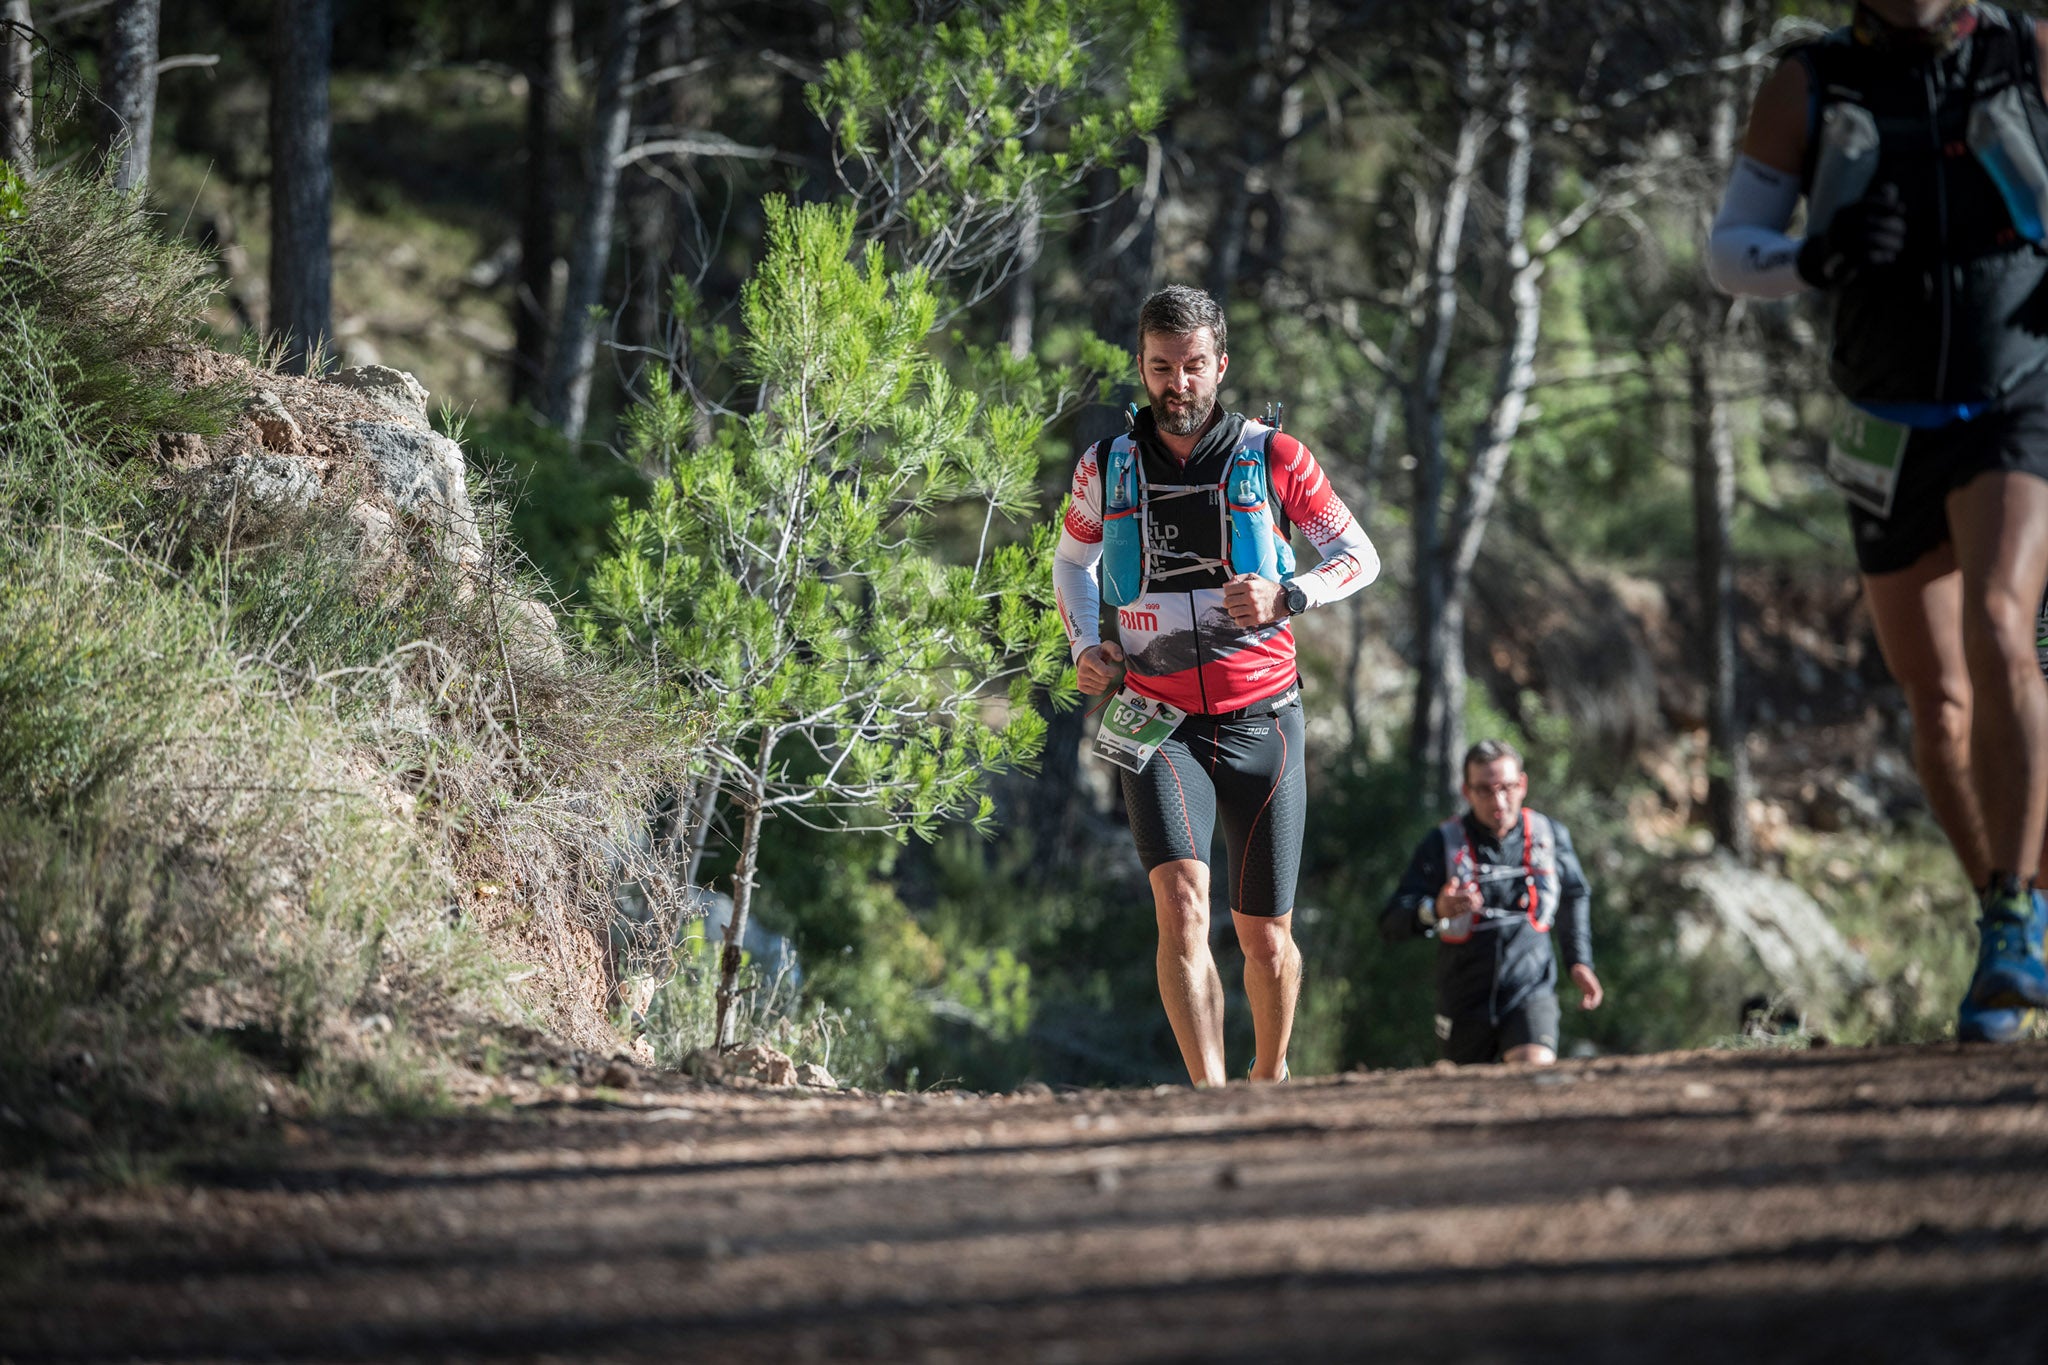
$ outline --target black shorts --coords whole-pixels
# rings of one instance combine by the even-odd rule
[[[1908,568],[1951,538],[1946,517],[1946,497],[1980,474],[1993,471],[2023,472],[2048,480],[2048,372],[2028,380],[1996,410],[1945,427],[1914,431],[1908,439],[1890,517],[1880,518],[1852,504],[1848,510],[1857,563],[1864,574],[1884,574]]]
[[[1231,720],[1189,715],[1139,773],[1122,773],[1123,790],[1137,849],[1147,872],[1170,860],[1197,859],[1207,865],[1219,806],[1228,855],[1228,903],[1234,912],[1272,918],[1293,910],[1305,819],[1306,797],[1302,708],[1298,699],[1267,715]]]
[[[1491,1021],[1485,1012],[1454,1017],[1436,1016],[1436,1026],[1443,1058],[1462,1065],[1498,1062],[1513,1048],[1533,1044],[1544,1046],[1555,1054],[1558,1046],[1560,1009],[1555,991],[1538,990],[1525,997],[1520,1004]]]

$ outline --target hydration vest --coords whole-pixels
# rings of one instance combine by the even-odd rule
[[[2048,105],[2042,99],[2033,21],[1988,4],[1977,6],[1973,27],[1951,53],[1910,55],[1856,41],[1848,28],[1793,51],[1806,68],[1810,94],[1808,157],[1803,172],[1810,235],[1823,233],[1836,213],[1882,183],[1899,187],[1907,220],[1906,252],[1898,264],[1864,271],[1828,296],[1833,319],[1832,379],[1850,400],[1871,405],[1954,409],[1999,398],[2048,363]]]
[[[1561,877],[1557,865],[1555,832],[1550,818],[1524,807],[1521,816],[1524,887],[1518,907],[1536,932],[1549,933],[1561,901]],[[1477,864],[1469,834],[1462,816],[1443,822],[1438,829],[1444,845],[1446,880],[1476,880]],[[1488,906],[1475,914],[1462,914],[1438,921],[1437,935],[1441,942],[1456,944],[1469,940],[1475,919],[1511,919],[1513,913]]]
[[[1156,485],[1146,478],[1142,453],[1132,432],[1116,438],[1098,455],[1103,481],[1103,596],[1112,605],[1127,606],[1151,591],[1174,591],[1174,577],[1213,573],[1221,567],[1283,583],[1295,574],[1295,555],[1274,509],[1267,464],[1275,428],[1247,419],[1218,484]],[[1224,558],[1158,546],[1152,533],[1152,508],[1155,503],[1197,495],[1216,498]]]

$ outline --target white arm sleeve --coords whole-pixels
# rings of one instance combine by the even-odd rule
[[[1773,299],[1788,297],[1810,288],[1796,272],[1796,258],[1803,241],[1786,234],[1800,194],[1798,177],[1770,168],[1747,156],[1738,156],[1709,237],[1708,274],[1714,285],[1728,294]]]
[[[1078,462],[1052,568],[1056,607],[1070,641],[1070,655],[1076,662],[1083,651],[1100,643],[1100,615],[1101,601],[1098,568],[1102,555],[1101,484],[1093,447]]]
[[[1327,540],[1310,535],[1322,557],[1315,569],[1295,577],[1294,582],[1302,587],[1311,609],[1347,598],[1376,579],[1381,566],[1376,549],[1361,526],[1345,508],[1342,528]]]
[[[1344,599],[1376,579],[1381,565],[1375,548],[1306,446],[1291,436],[1275,436],[1269,457],[1272,487],[1292,523],[1316,548],[1322,559],[1313,569],[1298,573],[1292,581],[1301,588],[1311,609]]]

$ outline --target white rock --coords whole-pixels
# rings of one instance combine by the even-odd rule
[[[440,552],[454,563],[475,564],[482,561],[482,544],[476,513],[467,491],[466,470],[460,445],[438,433],[387,423],[352,422],[341,425],[350,443],[372,463],[381,489],[400,513],[437,526],[446,534]]]
[[[1694,959],[1717,949],[1739,960],[1748,959],[1760,968],[1773,994],[1821,1011],[1869,989],[1874,979],[1866,957],[1847,942],[1812,896],[1792,882],[1741,865],[1723,851],[1708,858],[1683,864],[1675,870],[1676,945],[1681,956]]]
[[[428,393],[412,374],[381,365],[369,364],[342,370],[328,377],[327,382],[359,391],[409,424],[423,430],[431,430],[427,411]]]
[[[823,1066],[815,1063],[803,1063],[796,1068],[796,1084],[808,1087],[824,1089],[838,1089],[838,1083]]]

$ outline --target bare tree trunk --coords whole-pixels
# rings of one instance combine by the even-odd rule
[[[1344,677],[1344,701],[1351,749],[1361,752],[1365,740],[1363,708],[1360,696],[1360,680],[1368,631],[1368,594],[1356,594],[1350,599],[1349,630]],[[1370,525],[1378,492],[1378,480],[1399,394],[1390,386],[1373,411],[1369,437],[1359,468],[1359,496],[1350,504],[1360,525]],[[1397,354],[1403,346],[1405,323],[1397,325],[1396,338],[1391,350]]]
[[[1411,519],[1414,539],[1414,609],[1417,685],[1410,730],[1410,763],[1423,803],[1434,805],[1442,794],[1439,776],[1447,729],[1454,723],[1448,713],[1447,664],[1442,628],[1446,607],[1443,538],[1443,492],[1449,478],[1443,414],[1445,376],[1459,308],[1457,272],[1472,189],[1477,176],[1479,155],[1489,133],[1486,115],[1474,107],[1463,119],[1439,204],[1426,294],[1421,356],[1414,382],[1409,386],[1407,426],[1411,451],[1416,461]]]
[[[701,780],[684,834],[686,858],[683,869],[685,883],[690,886],[698,885],[701,862],[711,834],[717,801],[722,786],[723,768],[715,764]]]
[[[24,179],[32,178],[36,161],[33,144],[34,46],[29,0],[5,0],[0,6],[0,158]]]
[[[1443,539],[1433,545],[1435,585],[1428,598],[1437,615],[1417,622],[1424,663],[1419,671],[1412,748],[1425,798],[1433,803],[1456,805],[1465,740],[1463,717],[1467,678],[1464,654],[1464,611],[1470,580],[1534,379],[1534,360],[1540,333],[1543,261],[1533,258],[1527,239],[1527,202],[1533,151],[1529,121],[1528,53],[1531,39],[1526,25],[1511,41],[1506,57],[1505,117],[1502,128],[1509,145],[1502,202],[1502,239],[1509,276],[1507,290],[1512,322],[1486,417]],[[1439,510],[1433,502],[1420,510],[1434,516]],[[1434,419],[1441,424],[1440,402]],[[1442,468],[1441,446],[1435,461]]]
[[[725,932],[720,961],[720,974],[716,997],[715,1045],[719,1051],[729,1050],[738,1042],[738,979],[742,961],[742,943],[749,915],[757,868],[758,849],[764,815],[764,796],[759,786],[759,774],[749,775],[755,786],[748,805],[740,846],[740,859],[733,880],[733,911]],[[764,743],[762,756],[765,761],[769,747]]]
[[[1738,704],[1739,660],[1733,623],[1737,604],[1732,537],[1736,489],[1735,447],[1719,379],[1732,319],[1728,301],[1704,289],[1698,295],[1696,341],[1690,352],[1689,377],[1692,403],[1693,493],[1696,552],[1696,587],[1700,601],[1700,641],[1708,687],[1709,776],[1708,813],[1716,842],[1746,863],[1754,858],[1754,840],[1746,809],[1753,791],[1743,720]],[[1742,80],[1737,72],[1720,78],[1708,132],[1708,158],[1718,180],[1732,162]],[[1746,0],[1722,0],[1718,17],[1722,52],[1738,52],[1744,36]]]
[[[1029,202],[1020,208],[1019,238],[1017,252],[1018,266],[1007,287],[1008,323],[1006,329],[1008,348],[1013,359],[1024,359],[1032,353],[1035,342],[1035,322],[1036,302],[1035,275],[1037,263],[1042,251],[1042,226],[1040,209],[1034,194]]]
[[[331,218],[332,174],[329,95],[332,42],[332,0],[276,0],[272,13],[270,123],[272,236],[270,265],[269,318],[272,337],[282,344],[281,371],[304,373],[311,355],[331,334]]]
[[[513,303],[514,345],[509,378],[509,396],[511,403],[540,403],[554,308],[554,266],[557,254],[555,184],[560,171],[555,150],[558,123],[573,65],[573,7],[570,0],[527,0],[534,22],[527,57],[528,102],[525,134],[527,161],[520,234],[521,253]]]
[[[112,181],[116,189],[126,192],[147,186],[156,97],[160,0],[116,0],[109,13],[100,48],[100,90],[96,121],[96,146],[102,156],[112,156]]]
[[[587,150],[587,183],[570,246],[570,267],[544,397],[544,413],[571,441],[580,438],[586,422],[597,336],[593,312],[600,304],[610,257],[620,174],[619,159],[626,148],[630,131],[632,104],[630,88],[637,61],[643,17],[640,0],[611,0],[604,52],[595,87],[594,115]]]

